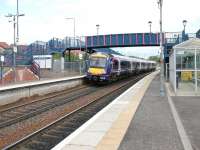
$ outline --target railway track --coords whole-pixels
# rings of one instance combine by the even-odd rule
[[[145,76],[146,75],[141,75],[134,79],[124,83],[117,87],[111,92],[102,95],[98,97],[96,97],[90,102],[75,110],[69,114],[66,115],[50,124],[35,132],[18,141],[17,142],[6,147],[3,149],[34,149],[41,150],[50,149],[53,147],[74,131],[93,116],[94,115],[107,105],[113,100],[136,82]]]
[[[75,88],[71,90],[60,92],[44,98],[35,100],[24,104],[11,107],[0,111],[0,129],[6,127],[32,117],[36,115],[58,106],[62,105],[80,97],[88,94],[91,92],[95,91],[98,89],[96,87],[80,86],[82,87]]]

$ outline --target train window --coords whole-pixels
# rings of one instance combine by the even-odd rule
[[[136,68],[139,68],[140,67],[140,63],[138,61],[136,64]]]
[[[129,62],[127,62],[127,65],[128,69],[131,69],[131,63]]]
[[[130,62],[126,61],[122,61],[120,62],[121,68],[122,69],[129,69],[131,65],[130,66]]]
[[[137,66],[136,62],[132,62],[132,66],[134,70]]]
[[[145,67],[145,63],[142,63],[142,68],[144,68]]]
[[[92,57],[90,60],[90,67],[97,67],[104,68],[106,65],[106,58],[96,57]]]
[[[114,70],[118,70],[119,63],[118,60],[114,59],[113,62],[113,68]]]

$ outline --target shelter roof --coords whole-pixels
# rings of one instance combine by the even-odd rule
[[[196,38],[192,39],[191,39],[181,43],[173,47],[175,49],[189,49],[187,50],[192,49],[200,49],[200,39]]]

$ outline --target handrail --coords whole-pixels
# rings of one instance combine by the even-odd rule
[[[33,61],[31,67],[30,68],[33,73],[38,76],[39,80],[40,78],[40,66],[37,62]]]

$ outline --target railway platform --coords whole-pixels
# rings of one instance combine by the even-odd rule
[[[43,95],[54,92],[65,90],[65,89],[74,87],[83,83],[84,75],[80,76],[70,77],[66,77],[55,79],[45,80],[30,82],[18,84],[16,84],[5,86],[1,86],[0,89],[0,106],[6,105],[17,101],[23,98],[32,96],[37,95]]]
[[[155,72],[142,79],[121,95],[106,107],[69,136],[66,138],[53,148],[53,150],[92,150],[96,149],[103,150],[110,150],[114,149],[127,150],[181,150],[188,149],[186,150],[199,149],[200,147],[198,143],[200,135],[199,129],[199,113],[198,109],[200,105],[199,97],[176,97],[171,95],[167,85],[166,88],[166,94],[163,98],[159,96],[159,90],[160,86],[159,81],[159,72]]]

